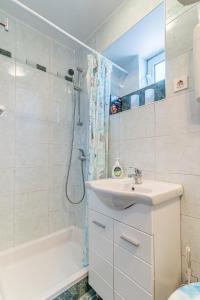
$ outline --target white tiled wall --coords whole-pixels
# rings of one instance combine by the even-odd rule
[[[8,112],[0,120],[0,134],[1,138],[0,149],[0,250],[34,239],[73,224],[82,225],[83,208],[78,212],[65,199],[64,190],[66,170],[69,156],[69,144],[71,140],[72,118],[72,85],[48,72],[52,72],[64,76],[68,69],[75,66],[75,51],[66,47],[47,37],[9,16],[10,31],[6,32],[0,27],[0,48],[10,51],[20,62],[0,55],[0,104],[6,106]],[[73,170],[73,184],[70,193],[76,199],[81,188],[79,179],[80,171],[77,165],[77,159],[74,159]],[[25,64],[26,60],[34,64],[38,63],[47,67],[47,73],[35,69]],[[2,18],[6,15],[0,11],[0,17]],[[64,210],[63,199],[66,205]]]
[[[183,278],[185,275],[185,247],[190,246],[192,251],[193,269],[193,274],[200,277],[200,179],[200,104],[194,99],[193,81],[192,36],[193,30],[198,21],[198,5],[193,6],[183,7],[175,0],[166,0],[166,12],[167,16],[166,25],[166,39],[167,73],[166,79],[167,95],[166,100],[145,106],[127,111],[111,117],[110,124],[110,170],[116,157],[120,157],[125,169],[129,166],[134,166],[142,169],[146,178],[150,178],[184,184],[184,196],[182,202],[182,244],[183,266]],[[178,93],[174,93],[173,88],[173,79],[185,74],[189,76],[189,89]]]

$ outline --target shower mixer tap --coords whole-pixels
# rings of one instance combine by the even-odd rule
[[[78,150],[80,151],[79,159],[82,161],[85,161],[86,160],[86,156],[83,149],[79,148]]]

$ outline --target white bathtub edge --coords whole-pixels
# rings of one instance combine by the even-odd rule
[[[62,245],[57,248],[64,247],[67,241],[68,244],[68,239],[74,241],[76,247],[81,247],[81,243],[82,236],[79,228],[72,226],[68,228],[61,230],[38,239],[33,241],[28,242],[0,252],[0,263],[2,276],[1,280],[4,280],[3,273],[4,275],[4,268],[11,270],[10,266],[15,265],[19,263],[25,259],[23,258],[28,258],[27,270],[31,270],[32,266],[30,263],[29,255],[31,258],[33,253],[37,259],[39,256],[39,266],[42,262],[40,256],[40,251],[44,257],[46,250],[57,245]],[[43,268],[44,273],[41,275],[47,288],[41,289],[43,285],[39,285],[39,291],[36,297],[35,296],[30,299],[34,300],[37,298],[37,300],[52,300],[66,291],[71,287],[86,277],[88,272],[88,268],[82,267],[81,258],[79,263],[78,261],[78,266],[81,266],[75,269],[73,274],[73,270],[71,275],[64,272],[64,276],[58,277],[54,271],[56,266],[50,265],[51,274],[55,274],[57,280],[54,280],[55,284],[47,284],[51,282],[52,278],[48,276],[48,269]],[[10,275],[13,280],[15,289],[16,280],[19,280],[20,285],[22,282],[22,289],[24,282],[18,277],[12,277],[12,270],[8,277],[5,277],[5,286],[2,286],[2,282],[0,280],[0,300],[10,299],[11,298],[14,300],[16,295],[13,289],[9,289],[9,277]],[[65,263],[66,266],[63,270],[70,268],[70,264],[66,264],[66,260]],[[66,257],[66,249],[60,253]],[[36,291],[38,287],[33,284],[32,288]],[[44,265],[47,266],[48,265],[48,261],[44,260]],[[27,295],[24,294],[22,298],[27,300]],[[21,292],[19,288],[19,295],[16,296],[20,299]],[[11,290],[12,292],[8,294],[3,292]],[[33,265],[33,270],[37,264]],[[30,282],[34,282],[33,277]],[[70,252],[69,259],[71,259]],[[31,294],[31,290],[29,288],[29,291]],[[81,248],[80,249],[80,256],[81,254]],[[45,258],[49,258],[46,255]]]
[[[15,253],[15,252],[23,250],[36,245],[40,244],[49,240],[56,237],[60,238],[61,235],[65,235],[67,233],[71,233],[76,227],[72,225],[72,226],[69,227],[43,236],[39,238],[26,242],[19,245],[14,246],[4,250],[0,251],[0,258]]]
[[[71,276],[64,281],[60,283],[53,289],[48,292],[45,296],[38,300],[52,300],[59,296],[66,291],[71,287],[86,277],[87,277],[88,273],[88,268],[84,268],[82,269]]]

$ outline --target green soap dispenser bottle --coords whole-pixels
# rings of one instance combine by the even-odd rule
[[[123,170],[123,169],[120,164],[120,160],[121,159],[117,158],[115,163],[112,169],[112,178],[117,179],[118,179],[122,178],[124,173]]]

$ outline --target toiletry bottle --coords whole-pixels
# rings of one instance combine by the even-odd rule
[[[117,158],[115,163],[112,169],[112,178],[118,179],[116,178],[122,178],[123,176],[123,169],[120,164],[119,159],[120,158]]]

